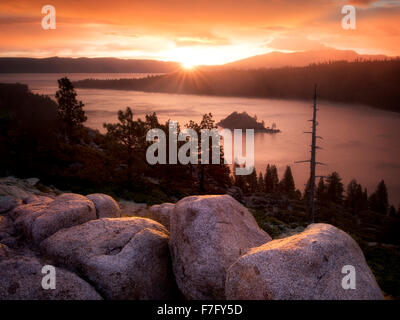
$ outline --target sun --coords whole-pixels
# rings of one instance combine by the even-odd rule
[[[196,64],[194,62],[190,61],[184,61],[180,63],[182,64],[181,65],[183,69],[190,70],[194,69],[196,66]]]
[[[182,70],[193,71],[203,66],[214,65],[222,65],[237,60],[243,59],[253,55],[262,54],[266,53],[265,48],[253,47],[246,44],[242,45],[232,44],[233,45],[219,46],[197,46],[175,47],[161,52],[160,55],[165,57],[165,61],[174,61],[179,63]]]

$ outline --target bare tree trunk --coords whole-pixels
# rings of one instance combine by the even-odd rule
[[[317,87],[315,84],[314,101],[313,108],[312,131],[311,157],[310,162],[310,185],[308,199],[308,203],[309,217],[312,224],[315,220],[315,209],[314,205],[315,189],[315,180],[316,158],[316,129],[317,123],[316,119],[317,109],[316,103],[317,95]]]

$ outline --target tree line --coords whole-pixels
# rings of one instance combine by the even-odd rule
[[[400,92],[398,88],[400,81],[400,58],[383,60],[362,60],[350,62],[344,61],[337,61],[315,64],[304,67],[287,67],[271,69],[238,70],[234,69],[222,70],[207,70],[199,69],[195,71],[179,71],[167,74],[139,79],[125,79],[105,80],[87,79],[75,82],[76,86],[82,88],[115,89],[173,93],[181,93],[206,95],[254,97],[310,100],[315,82],[319,84],[318,95],[320,99],[334,102],[369,105],[377,108],[400,112],[398,101],[400,100]]]
[[[337,172],[333,172],[326,177],[321,177],[318,183],[315,187],[315,200],[318,206],[325,206],[334,204],[343,206],[353,214],[355,215],[361,211],[369,210],[383,215],[396,216],[400,216],[400,206],[396,209],[393,205],[389,205],[388,192],[385,182],[381,180],[372,194],[368,196],[367,189],[361,186],[356,179],[352,179],[345,190],[344,185],[340,176]],[[233,180],[233,184],[238,187],[246,194],[260,193],[271,194],[278,194],[283,195],[290,199],[306,200],[310,186],[308,181],[303,192],[298,189],[296,189],[291,167],[287,165],[281,180],[279,179],[277,166],[268,164],[264,173],[260,171],[258,174],[255,168],[251,174],[247,176],[234,175]]]

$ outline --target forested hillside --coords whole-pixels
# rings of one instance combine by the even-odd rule
[[[116,89],[159,92],[227,96],[260,97],[284,99],[312,99],[314,83],[318,84],[318,95],[319,99],[342,103],[370,105],[377,108],[399,112],[400,91],[398,87],[400,80],[400,59],[383,61],[367,61],[347,62],[343,61],[320,64],[313,64],[306,67],[250,70],[235,70],[205,71],[201,68],[193,71],[181,71],[159,76],[136,79],[102,80],[88,79],[76,82],[76,87],[81,88]]]

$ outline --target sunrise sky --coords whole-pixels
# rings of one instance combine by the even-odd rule
[[[352,49],[360,53],[400,55],[400,1],[386,0],[355,0],[351,1],[339,0],[180,0],[98,0],[94,1],[86,0],[0,0],[0,56],[47,57],[53,56],[76,57],[100,57],[145,58],[201,64],[220,64],[271,51],[290,51],[320,49],[326,46],[341,49]],[[357,9],[357,30],[344,30],[341,26],[341,7],[346,4],[353,4]],[[56,8],[57,26],[56,30],[45,30],[41,29],[42,6],[50,4]]]

